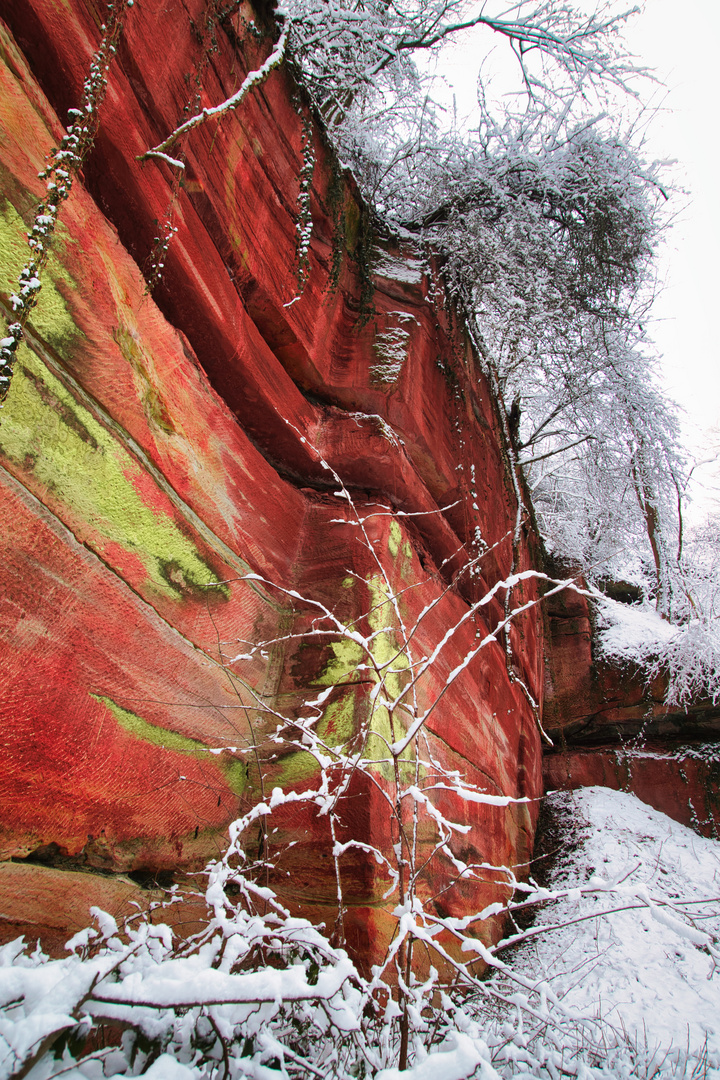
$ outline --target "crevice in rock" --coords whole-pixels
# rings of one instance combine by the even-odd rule
[[[112,879],[130,880],[144,890],[169,890],[175,883],[175,873],[169,870],[153,870],[149,869],[130,871],[115,870],[89,862],[84,849],[75,855],[67,855],[56,842],[52,841],[38,847],[25,856],[12,856],[9,861],[13,863],[36,866],[67,872],[79,872]]]
[[[79,872],[112,879],[129,879],[142,888],[147,889],[159,888],[166,889],[174,884],[174,874],[170,871],[153,871],[149,870],[128,872],[115,870],[89,862],[84,849],[75,855],[68,855],[56,842],[52,841],[36,848],[25,856],[13,856],[9,861],[14,863],[44,867],[55,870],[70,872]]]

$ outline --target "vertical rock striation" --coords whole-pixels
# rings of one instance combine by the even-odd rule
[[[362,545],[326,462],[368,514],[370,541],[410,620],[434,602],[418,636],[418,651],[427,653],[473,601],[509,572],[515,503],[495,405],[436,269],[417,252],[377,233],[349,175],[341,169],[287,71],[276,70],[233,112],[196,128],[181,145],[186,169],[136,159],[198,108],[223,102],[271,51],[271,33],[246,5],[224,19],[204,0],[129,8],[91,153],[61,214],[37,307],[32,315],[0,424],[0,646],[2,650],[2,748],[0,916],[5,937],[23,930],[61,940],[64,918],[51,907],[59,875],[72,884],[67,930],[77,929],[79,894],[103,905],[112,875],[123,904],[133,883],[181,881],[223,848],[229,823],[274,786],[300,789],[312,779],[313,761],[302,753],[263,749],[275,726],[253,731],[222,659],[244,643],[283,635],[303,621],[288,595],[245,574],[320,600],[348,624],[371,608],[377,563]],[[0,301],[5,312],[27,250],[26,235],[45,187],[38,178],[74,107],[102,31],[103,4],[94,0],[6,0],[0,25]],[[491,643],[445,693],[427,730],[432,754],[489,793],[534,799],[541,794],[540,744],[532,709],[508,673],[502,646]],[[287,900],[332,925],[335,899],[326,824],[307,812],[284,813],[278,820],[279,886]],[[256,691],[285,712],[352,671],[352,657],[297,641],[281,644],[247,670]],[[532,848],[535,802],[488,807],[446,795],[446,808],[467,826],[464,861],[523,866]],[[372,858],[354,849],[343,859],[349,944],[365,963],[381,953],[394,925],[383,896],[388,884]],[[341,808],[342,836],[389,847],[389,827],[381,767],[372,783],[359,778]],[[542,623],[533,608],[512,629],[513,664],[537,700],[543,691]],[[473,645],[503,614],[497,599],[459,633],[432,669],[435,693]],[[325,725],[347,740],[361,721],[364,693],[339,685],[328,699]],[[489,881],[456,884],[445,894],[443,910],[464,912],[507,893]],[[481,544],[490,547],[478,574],[446,587]],[[313,156],[308,219],[302,219],[301,175]],[[533,536],[523,533],[519,570],[535,564]],[[175,228],[155,282],[156,240]],[[447,888],[451,869],[437,864],[431,887]],[[310,244],[300,269],[298,239],[311,223]]]

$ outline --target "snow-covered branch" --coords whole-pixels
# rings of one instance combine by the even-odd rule
[[[285,27],[271,53],[259,68],[249,73],[237,91],[223,102],[215,106],[206,107],[179,126],[161,142],[138,157],[140,161],[158,159],[174,167],[184,168],[184,163],[168,156],[167,151],[183,136],[211,119],[219,118],[225,114],[238,108],[250,92],[267,78],[270,73],[281,65],[285,57],[289,28]]]

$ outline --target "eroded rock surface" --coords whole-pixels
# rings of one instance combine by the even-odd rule
[[[315,766],[309,755],[267,744],[274,727],[261,718],[252,729],[244,702],[223,661],[248,643],[286,634],[304,618],[287,594],[259,581],[237,580],[248,572],[324,602],[347,624],[373,607],[380,565],[411,622],[431,603],[415,642],[428,654],[453,622],[510,569],[515,503],[494,403],[436,272],[414,252],[376,234],[350,177],[342,172],[287,73],[276,70],[234,113],[200,127],[185,140],[182,180],[166,164],[135,160],[199,106],[222,102],[269,52],[271,37],[250,32],[248,7],[221,22],[212,3],[138,3],[128,14],[100,118],[95,148],[62,211],[41,293],[0,422],[0,640],[2,647],[2,921],[6,937],[29,925],[55,945],[80,922],[82,879],[90,903],[127,904],[133,883],[183,879],[224,848],[228,824],[275,786],[299,790],[312,782]],[[0,31],[0,300],[5,308],[26,255],[26,233],[44,189],[38,175],[78,101],[103,18],[94,0],[6,0]],[[527,698],[508,676],[503,649],[492,642],[445,693],[428,726],[428,747],[436,759],[488,793],[535,798],[542,792],[538,729]],[[359,729],[365,707],[362,687],[347,685],[353,657],[295,640],[243,669],[243,678],[285,715],[334,679],[323,722],[343,743]],[[285,898],[331,926],[336,912],[327,821],[295,808],[276,818],[277,884]],[[484,806],[444,793],[440,807],[469,827],[460,852],[463,861],[523,866],[531,849],[536,803]],[[342,860],[348,942],[362,962],[381,956],[394,924],[383,898],[389,881],[369,855],[352,848]],[[340,808],[340,836],[391,849],[386,777],[381,766],[371,778],[358,777]],[[514,667],[538,702],[543,694],[542,624],[534,608],[511,631]],[[440,656],[424,691],[429,700],[502,612],[499,598],[467,624]],[[312,234],[303,289],[298,274],[299,179],[310,138],[315,158],[310,197]],[[441,910],[465,912],[506,894],[492,873],[484,883],[466,881],[445,891]],[[167,221],[176,227],[159,284],[148,294],[146,277],[154,241]],[[369,551],[327,465],[344,481],[368,526]],[[448,593],[452,576],[486,544],[490,549],[476,574]],[[427,870],[427,894],[448,887],[454,871],[437,860]],[[532,536],[522,535],[519,569],[533,565]],[[87,870],[135,876],[120,883]]]
[[[543,765],[546,790],[571,789],[589,785],[601,785],[632,792],[657,809],[708,836],[716,836],[720,827],[719,807],[720,708],[709,701],[697,701],[686,710],[666,705],[667,678],[659,677],[648,683],[638,666],[610,662],[599,655],[594,643],[592,610],[586,597],[568,590],[548,599],[549,656],[543,723],[556,745],[545,755]]]

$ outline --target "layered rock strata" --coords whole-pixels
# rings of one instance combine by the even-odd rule
[[[543,723],[556,745],[544,756],[545,789],[570,789],[595,784],[632,792],[650,805],[707,836],[720,835],[720,707],[707,700],[696,701],[685,710],[666,705],[668,678],[660,676],[648,682],[639,666],[611,662],[599,654],[594,632],[592,607],[587,598],[569,590],[549,598],[545,609],[549,625],[547,679]]]
[[[314,758],[271,741],[278,725],[247,707],[259,698],[290,718],[322,687],[336,686],[324,704],[324,730],[346,745],[361,728],[368,702],[345,639],[317,644],[307,639],[308,611],[283,589],[323,602],[346,626],[378,607],[378,574],[398,597],[408,626],[426,609],[415,645],[426,656],[478,598],[509,572],[516,503],[494,402],[436,271],[417,251],[380,235],[287,71],[275,70],[234,112],[200,126],[179,145],[186,168],[136,160],[194,111],[226,100],[270,52],[273,32],[245,5],[221,19],[218,6],[202,0],[129,7],[100,115],[95,145],[64,207],[0,425],[0,642],[3,651],[0,927],[5,938],[23,931],[59,947],[93,902],[123,912],[131,899],[158,898],[142,887],[185,882],[225,847],[228,825],[273,787],[301,791],[317,779]],[[543,684],[542,618],[531,608],[510,630],[513,682],[501,645],[492,641],[443,694],[427,726],[427,753],[483,792],[532,800],[493,807],[443,794],[440,808],[468,827],[459,855],[464,862],[523,867],[529,857],[542,774],[536,718],[520,683],[540,702]],[[105,13],[96,0],[6,0],[0,31],[0,301],[5,312],[27,253],[26,235],[44,191],[40,174],[78,102]],[[274,817],[277,885],[287,901],[331,926],[337,913],[328,822],[295,807]],[[395,925],[386,876],[370,855],[352,846],[341,860],[348,943],[362,963],[381,957]],[[339,837],[393,850],[384,765],[354,781],[339,808]],[[456,872],[437,858],[426,871],[428,895],[445,890],[438,911],[464,913],[507,894],[498,872],[452,884]],[[423,692],[433,701],[473,645],[502,617],[502,593],[459,631],[434,663]],[[241,670],[255,697],[244,697],[228,659],[271,637],[283,640]],[[153,252],[167,227],[175,229],[155,283]],[[517,570],[534,565],[532,534],[522,532]],[[487,547],[477,574],[456,574]],[[359,543],[357,517],[367,517],[367,543]],[[518,599],[533,599],[532,582],[518,588]],[[339,477],[353,501],[337,497]]]

